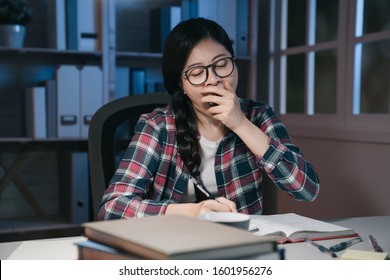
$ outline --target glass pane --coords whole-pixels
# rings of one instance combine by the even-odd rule
[[[390,54],[390,39],[371,43],[363,44],[362,66],[360,106],[360,113],[389,113],[390,99]]]
[[[364,3],[364,33],[369,33],[381,31],[390,29],[390,0],[365,0]]]
[[[307,0],[288,0],[288,12],[287,35],[287,47],[300,46],[306,44],[306,25],[307,9],[306,4]]]
[[[300,54],[298,55],[292,55],[287,57],[287,75],[286,98],[286,113],[305,113],[305,54]]]
[[[339,4],[339,0],[317,0],[316,11],[316,42],[320,42],[331,41],[336,40],[338,35],[338,20]]]
[[[315,113],[330,114],[336,114],[337,94],[337,54],[337,50],[328,50],[326,51],[316,52],[315,61],[315,106]]]

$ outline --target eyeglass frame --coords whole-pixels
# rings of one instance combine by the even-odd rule
[[[182,72],[181,75],[182,76],[186,78],[190,84],[196,86],[204,84],[208,79],[209,77],[209,68],[212,67],[214,74],[220,78],[224,78],[228,77],[234,72],[235,66],[236,57],[232,56],[230,57],[223,57],[217,60],[210,64],[205,66],[199,65],[194,66]],[[194,68],[198,68],[200,67],[206,70],[206,78],[202,83],[196,84],[192,83],[188,77],[188,72],[194,69]],[[232,62],[233,66],[232,70],[229,74],[225,76],[221,76],[216,73],[215,68],[217,67],[216,64],[217,63],[222,60],[225,60],[223,59],[228,59]]]

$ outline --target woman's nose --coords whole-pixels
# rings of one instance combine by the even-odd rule
[[[208,85],[216,85],[221,82],[221,78],[217,75],[216,74],[212,68],[208,69],[209,73],[208,72],[208,77],[205,84]]]

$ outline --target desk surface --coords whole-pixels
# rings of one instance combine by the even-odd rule
[[[68,260],[77,259],[77,247],[73,244],[78,241],[84,240],[87,238],[79,236],[80,237],[73,237],[35,240],[0,243],[0,259],[39,260],[49,259],[60,260]],[[353,246],[353,249],[372,251],[371,245],[367,235],[373,234],[385,252],[390,252],[390,216],[375,216],[373,217],[364,217],[340,219],[329,221],[340,226],[352,228],[361,235],[364,241]],[[284,244],[286,259],[296,260],[309,259],[321,260],[322,259],[332,259],[331,257],[319,251],[308,243],[297,243],[293,244]],[[340,242],[340,239],[335,239],[318,242],[326,246],[330,246]],[[337,254],[340,255],[344,252],[342,251]]]

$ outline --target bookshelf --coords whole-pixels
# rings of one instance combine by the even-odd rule
[[[64,207],[60,181],[64,171],[58,163],[63,152],[88,152],[86,137],[50,138],[37,140],[26,136],[24,93],[25,88],[33,86],[44,80],[55,79],[56,67],[60,65],[75,65],[81,67],[85,65],[99,66],[102,70],[103,104],[119,96],[116,91],[118,67],[146,69],[146,82],[162,83],[161,64],[163,55],[159,52],[151,52],[150,43],[150,10],[163,6],[181,5],[183,0],[98,0],[99,6],[101,45],[98,51],[49,49],[47,21],[48,17],[47,5],[49,0],[39,1],[28,0],[34,11],[34,19],[27,27],[24,48],[10,48],[0,46],[0,222],[0,242],[4,241],[1,236],[10,236],[19,232],[26,233],[17,235],[24,239],[29,238],[28,233],[31,232],[31,238],[39,238],[38,232],[46,232],[50,229],[59,235],[77,232],[77,225],[69,217],[69,208],[73,207],[68,198]],[[256,97],[256,87],[257,0],[248,0],[250,5],[248,18],[249,28],[249,42],[247,55],[238,56],[238,66],[240,77],[238,95],[242,97]]]

